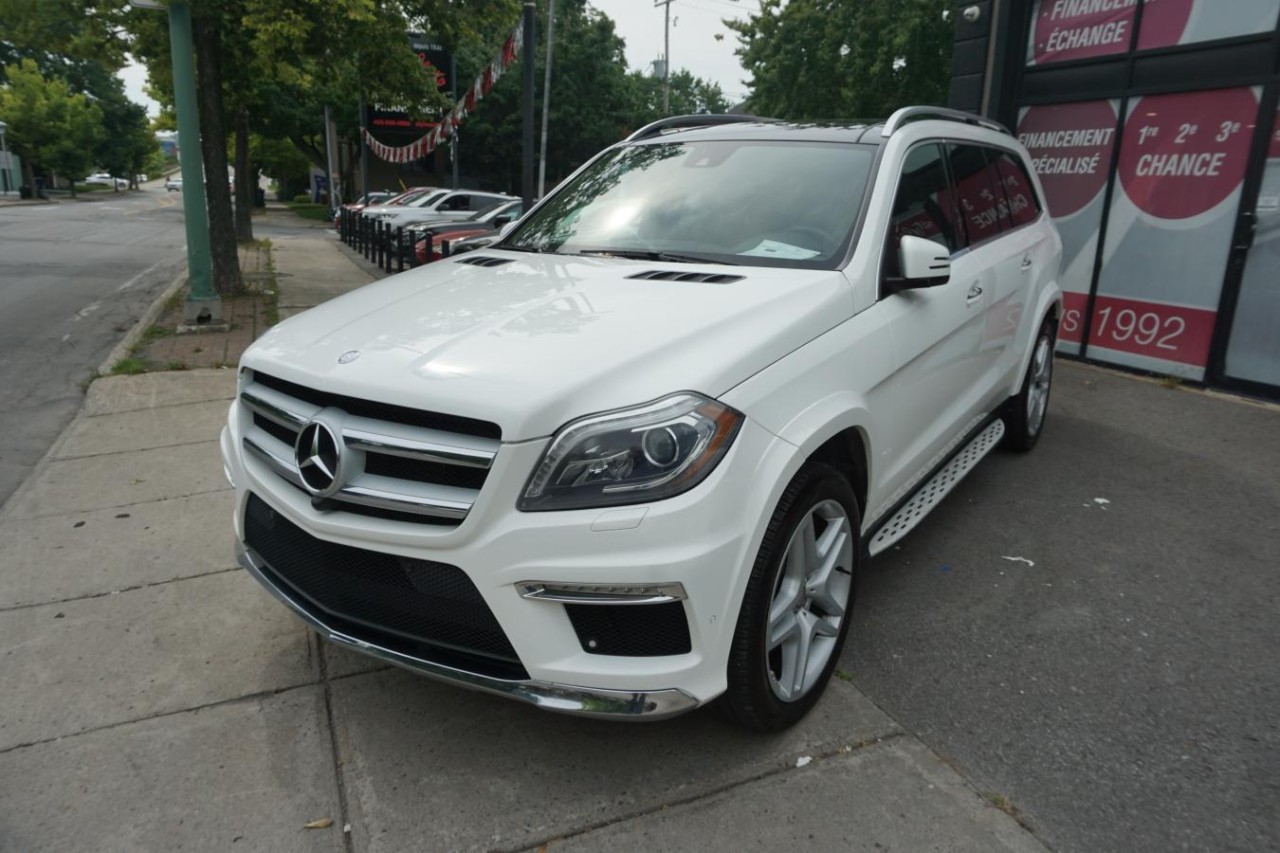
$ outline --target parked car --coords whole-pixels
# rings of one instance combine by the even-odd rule
[[[88,184],[100,184],[113,187],[115,189],[126,189],[130,186],[127,179],[115,177],[105,172],[100,172],[89,175],[85,178],[83,183]]]
[[[478,235],[451,240],[450,249],[451,257],[491,246],[502,238],[499,232],[489,232]],[[425,257],[425,245],[423,254]]]
[[[387,191],[378,191],[364,194],[356,201],[344,204],[335,212],[334,219],[335,231],[341,228],[341,210],[359,212],[369,205],[386,204],[392,199],[397,197],[397,194]]]
[[[415,234],[430,231],[434,233],[433,252],[432,260],[439,260],[442,241],[448,240],[451,244],[451,251],[456,240],[495,232],[503,226],[518,219],[522,215],[523,201],[519,199],[495,205],[472,216],[461,220],[439,219],[415,225],[413,229]],[[416,262],[420,264],[428,262],[426,239],[414,239],[414,249]]]
[[[361,288],[274,326],[246,351],[220,449],[235,495],[238,560],[264,587],[331,642],[439,679],[558,711],[612,718],[663,718],[718,700],[729,716],[754,729],[778,730],[800,720],[822,696],[848,635],[855,577],[862,563],[899,542],[995,445],[1030,451],[1045,427],[1061,301],[1061,244],[1024,146],[997,124],[965,113],[916,106],[875,125],[793,125],[741,116],[684,116],[657,121],[595,156],[491,246]],[[1005,506],[973,513],[1017,526]],[[1039,476],[1025,468],[1003,466],[996,476]]]
[[[503,194],[465,190],[445,191],[421,203],[415,202],[395,210],[388,210],[375,214],[376,218],[393,227],[414,225],[438,220],[465,219],[499,204],[512,201],[513,197]]]
[[[178,191],[182,191],[183,180],[181,176],[177,175],[172,175],[167,177],[164,183],[165,189],[170,192]]]
[[[382,203],[369,205],[363,209],[362,214],[369,218],[376,218],[383,213],[395,211],[415,205],[427,203],[429,199],[437,198],[449,191],[443,189],[428,187],[416,187]]]

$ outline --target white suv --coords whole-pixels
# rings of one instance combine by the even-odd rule
[[[699,115],[656,122],[592,159],[494,246],[370,285],[278,325],[246,352],[221,448],[234,487],[240,564],[329,640],[437,678],[569,713],[660,719],[720,698],[732,716],[752,728],[779,729],[801,718],[821,695],[846,639],[858,563],[903,537],[996,443],[1029,450],[1044,424],[1058,317],[1061,244],[1022,146],[998,125],[963,113],[912,107],[875,126],[817,126]]]

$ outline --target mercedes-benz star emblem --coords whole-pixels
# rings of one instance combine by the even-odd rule
[[[345,352],[339,356],[337,360],[339,364],[348,364],[360,357],[360,351],[353,350]]]
[[[342,445],[327,425],[313,420],[304,425],[298,436],[295,446],[295,458],[302,481],[309,491],[320,497],[327,497],[337,491],[340,486],[338,476]]]

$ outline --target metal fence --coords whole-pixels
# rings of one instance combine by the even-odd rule
[[[345,244],[388,273],[398,272],[432,262],[435,258],[432,247],[436,233],[429,229],[421,230],[391,225],[383,221],[371,219],[360,212],[347,209],[339,209],[337,225],[340,237]],[[450,255],[450,241],[442,241],[440,253],[443,258]],[[419,243],[423,246],[422,257],[419,256]]]

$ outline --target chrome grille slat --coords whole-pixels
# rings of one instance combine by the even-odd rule
[[[407,514],[406,521],[418,516],[460,523],[469,513],[479,494],[479,489],[465,486],[481,486],[499,450],[500,440],[483,436],[456,433],[411,423],[402,423],[346,413],[339,406],[328,409],[252,380],[251,373],[238,395],[247,412],[243,443],[247,452],[263,462],[275,475],[304,490],[308,490],[296,463],[294,447],[281,439],[270,423],[296,433],[318,415],[341,433],[341,443],[355,453],[351,461],[355,468],[344,485],[323,502],[355,513],[361,507]],[[380,463],[377,473],[363,470],[364,464],[390,456],[428,465],[408,468]],[[301,386],[285,385],[286,390],[297,388],[299,393],[312,394]],[[463,477],[462,470],[475,472]],[[253,415],[265,419],[254,422]]]
[[[282,456],[265,446],[269,443],[280,444],[282,443],[268,435],[265,439],[259,438],[244,437],[243,442],[245,448],[268,465],[275,473],[288,481],[301,488],[305,488],[295,463],[290,458]]]
[[[259,385],[251,385],[241,392],[241,400],[254,411],[280,424],[298,430],[319,411],[319,407],[292,399],[272,389]]]

